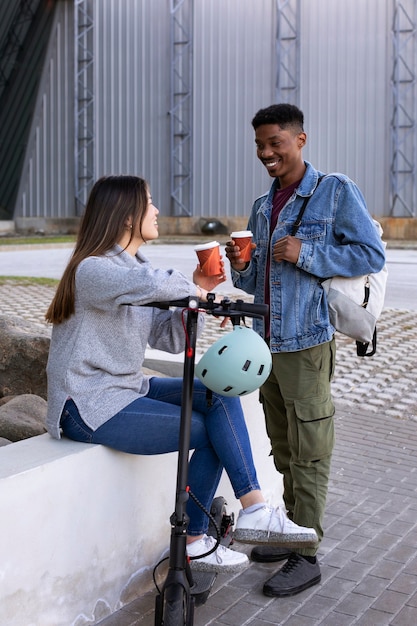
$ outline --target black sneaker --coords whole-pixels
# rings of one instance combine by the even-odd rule
[[[264,584],[263,591],[264,595],[271,597],[282,597],[294,595],[320,582],[321,576],[318,560],[313,564],[301,556],[292,552],[288,560],[276,574]]]
[[[276,562],[288,559],[291,553],[288,549],[270,546],[268,545],[261,545],[253,548],[250,554],[251,560],[257,562],[261,563],[265,563]]]

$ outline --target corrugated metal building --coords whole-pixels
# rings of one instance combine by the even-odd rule
[[[279,100],[292,101],[304,109],[308,139],[304,157],[325,171],[344,171],[361,186],[373,215],[415,217],[416,85],[416,0],[196,0],[57,0],[53,3],[45,1],[37,5],[54,5],[55,9],[32,116],[21,161],[19,178],[11,206],[0,202],[9,219],[42,217],[67,218],[79,215],[91,180],[108,173],[133,173],[146,177],[162,216],[209,217],[239,217],[248,215],[253,199],[269,187],[270,179],[256,158],[251,120],[256,110]]]

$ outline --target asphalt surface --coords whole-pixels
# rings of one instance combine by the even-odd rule
[[[325,521],[325,536],[318,553],[323,581],[314,587],[289,598],[268,598],[262,594],[262,585],[281,565],[252,563],[247,570],[237,576],[220,574],[206,603],[195,610],[194,626],[264,626],[268,625],[305,626],[385,626],[417,626],[417,295],[416,250],[409,252],[410,268],[395,267],[396,252],[392,250],[390,276],[396,278],[388,289],[385,309],[378,324],[378,350],[374,357],[362,359],[356,356],[354,342],[340,335],[336,336],[338,349],[333,392],[337,407],[335,419],[336,439]],[[44,327],[43,315],[54,293],[53,286],[21,285],[10,282],[0,286],[0,315],[18,315]],[[0,252],[0,276],[49,276],[54,273],[59,277],[70,251],[57,249],[46,262],[42,254],[31,256],[29,266],[21,267],[17,261],[23,257],[23,249],[10,261],[11,253]],[[101,622],[99,626],[154,626],[155,592],[143,594],[138,589],[138,598]],[[209,319],[198,349],[203,350],[217,338],[219,333],[218,321]],[[151,250],[160,265],[171,260],[171,266],[180,267],[175,261],[174,245],[167,259],[165,247]],[[233,297],[243,296],[227,282],[221,291]],[[403,287],[398,289],[400,278],[405,280]]]

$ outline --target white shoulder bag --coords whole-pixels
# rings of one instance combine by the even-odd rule
[[[376,351],[377,338],[376,325],[383,309],[388,272],[385,264],[381,271],[362,276],[348,278],[337,276],[321,281],[322,286],[326,293],[328,304],[330,321],[337,331],[350,337],[356,341],[357,351],[357,356],[373,356]],[[304,200],[291,234],[295,235],[301,222],[301,219],[310,196]],[[382,236],[382,228],[378,221],[373,220],[380,236]],[[372,349],[368,353],[368,346],[372,342]]]

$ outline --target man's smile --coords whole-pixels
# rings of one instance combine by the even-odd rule
[[[277,166],[279,162],[279,159],[272,161],[266,161],[264,160],[263,162],[265,166],[265,167],[269,168],[273,168]]]

